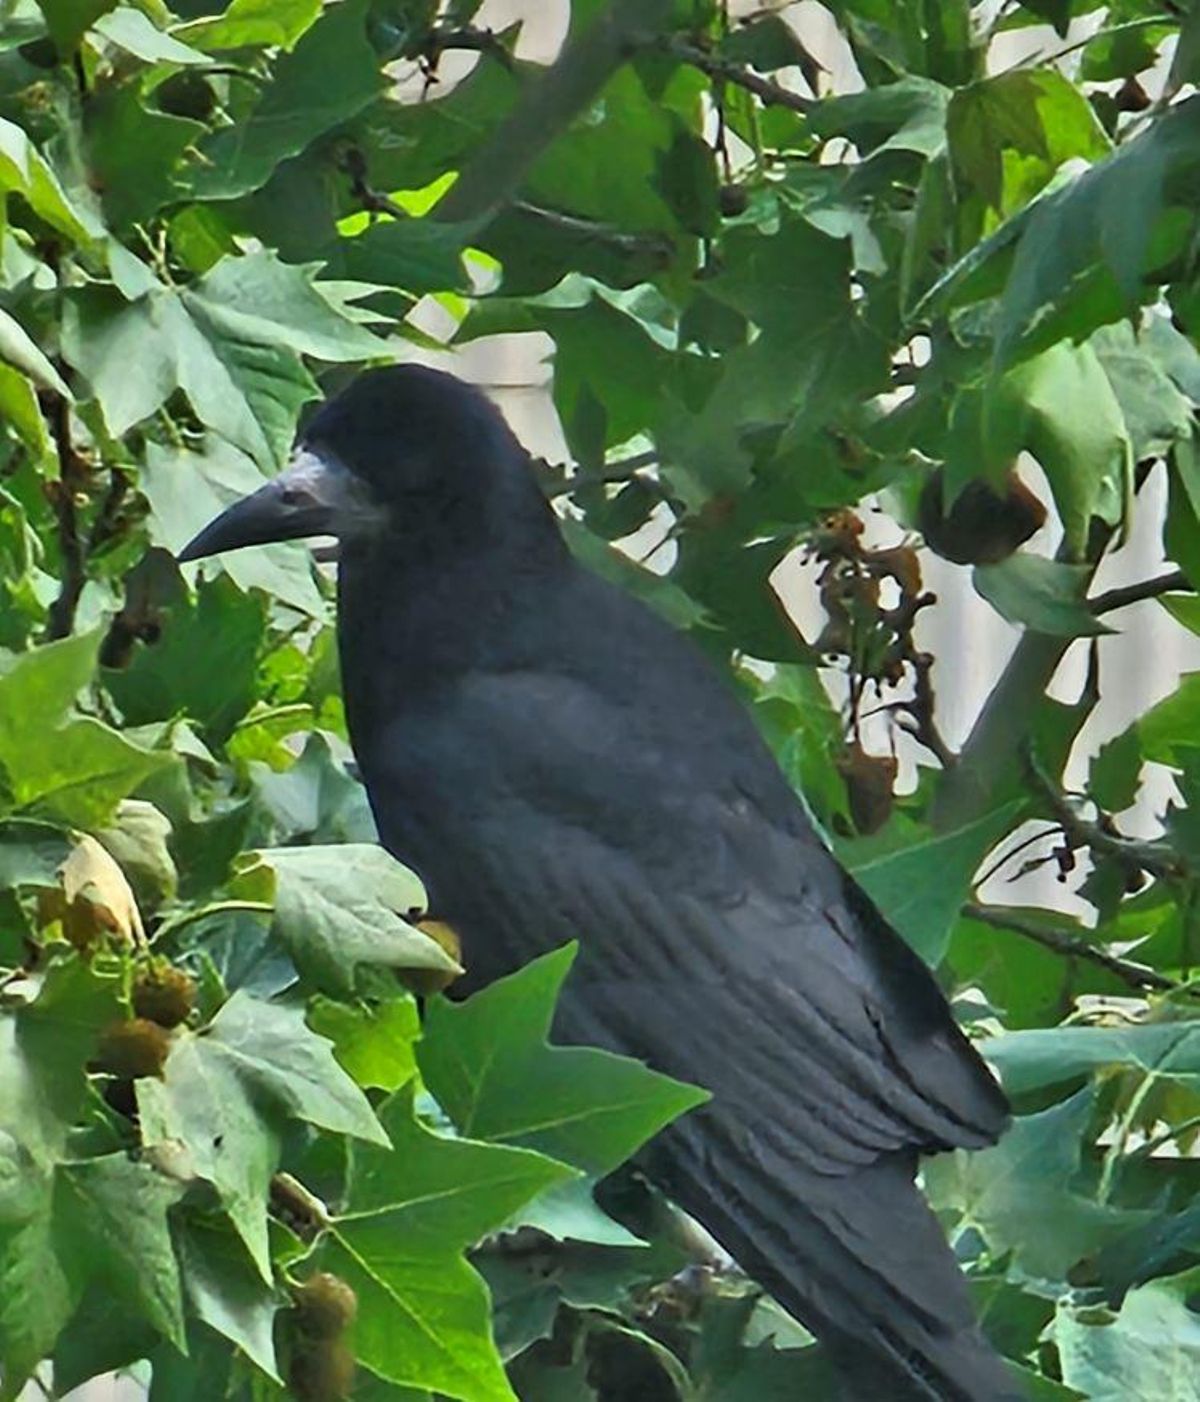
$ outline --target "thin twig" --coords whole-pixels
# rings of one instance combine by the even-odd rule
[[[933,654],[926,652],[915,652],[911,658],[914,674],[914,696],[908,707],[913,725],[905,727],[912,736],[935,756],[944,770],[952,768],[957,762],[958,757],[945,741],[936,723],[935,714],[936,703],[931,674],[935,661]]]
[[[604,245],[621,254],[657,256],[666,267],[674,253],[674,243],[668,235],[659,233],[629,233],[607,224],[533,204],[524,200],[517,199],[512,202],[512,208],[567,233],[582,237]]]
[[[1113,611],[1141,601],[1156,598],[1164,594],[1191,590],[1191,583],[1181,570],[1175,570],[1154,578],[1111,589],[1100,594],[1087,601],[1087,606],[1092,613],[1098,615]]]
[[[765,106],[782,106],[804,115],[814,111],[819,101],[796,93],[742,65],[708,52],[682,39],[674,38],[666,42],[667,51],[682,61],[704,72],[713,78],[741,87],[755,95]]]
[[[1188,1118],[1178,1124],[1169,1127],[1159,1134],[1147,1140],[1129,1153],[1128,1158],[1132,1160],[1138,1160],[1152,1156],[1158,1149],[1194,1129],[1200,1128],[1200,1114]]]
[[[1047,929],[1004,908],[986,906],[969,901],[962,908],[963,915],[994,928],[1018,934],[1068,958],[1077,958],[1097,965],[1133,988],[1174,991],[1182,986],[1166,975],[1111,954],[1107,950],[1061,931]]]
[[[515,199],[511,203],[512,209],[569,234],[601,244],[621,255],[655,257],[666,268],[674,253],[674,242],[664,233],[629,233],[607,224]],[[409,220],[411,215],[387,195],[377,190],[369,183],[365,156],[359,148],[351,147],[342,156],[342,167],[349,177],[352,195],[366,212],[386,214],[397,220]]]
[[[65,396],[53,392],[50,420],[59,466],[59,480],[52,484],[52,505],[57,521],[57,531],[62,562],[62,576],[58,595],[49,609],[46,633],[47,642],[64,638],[72,633],[78,604],[86,581],[87,546],[81,532],[75,496],[86,479],[86,467],[73,445],[70,426],[70,406]]]
[[[118,468],[111,468],[110,481],[98,513],[87,536],[85,553],[89,556],[106,544],[120,532],[119,514],[129,490],[129,477]]]
[[[1027,768],[1032,784],[1050,808],[1063,830],[1066,843],[1073,848],[1088,848],[1114,858],[1131,872],[1146,873],[1167,880],[1178,880],[1188,875],[1188,867],[1183,857],[1166,843],[1130,839],[1117,831],[1104,813],[1098,821],[1082,817],[1068,797],[1061,793],[1042,768],[1032,751],[1027,749],[1025,756]]]
[[[443,52],[454,50],[478,52],[494,59],[509,71],[513,69],[513,56],[499,35],[491,29],[474,26],[464,26],[452,29],[431,29],[423,54],[434,65]]]
[[[625,484],[636,479],[665,496],[666,488],[654,478],[647,479],[641,475],[659,462],[659,455],[653,451],[646,451],[606,465],[603,471],[595,473],[585,472],[576,468],[566,477],[567,467],[538,460],[537,464],[545,474],[556,473],[562,475],[562,480],[547,490],[551,499],[571,494],[581,489],[594,485]]]

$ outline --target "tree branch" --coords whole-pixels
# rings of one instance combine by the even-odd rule
[[[592,99],[635,50],[666,21],[671,9],[671,0],[615,0],[585,29],[569,38],[557,60],[522,97],[514,110],[495,130],[434,210],[434,217],[442,222],[484,226],[514,194],[532,164]]]
[[[1021,638],[1005,670],[985,702],[959,754],[959,762],[943,779],[931,811],[936,830],[949,831],[968,824],[988,810],[1003,779],[1010,773],[1028,732],[1031,710],[1042,697],[1071,639],[1029,632]]]
[[[1148,580],[1140,581],[1130,585],[1110,589],[1088,600],[1087,605],[1091,612],[1098,615],[1117,610],[1132,604],[1173,592],[1190,591],[1192,586],[1186,575],[1180,570],[1175,570]]]
[[[1140,990],[1174,991],[1182,986],[1166,975],[1111,954],[1103,948],[1061,931],[1047,929],[1007,908],[991,907],[968,901],[962,908],[962,915],[994,928],[1018,934],[1065,957],[1078,959],[1095,964],[1130,986]]]
[[[717,80],[741,87],[755,95],[765,106],[781,106],[804,115],[810,113],[818,104],[818,100],[806,97],[789,89],[749,68],[711,53],[682,39],[672,37],[664,46],[669,53]]]
[[[1041,701],[1072,639],[1027,631],[1021,637],[1002,674],[988,696],[959,754],[959,762],[941,782],[930,812],[935,831],[950,831],[974,821],[995,804],[997,791],[1003,787],[1027,740],[1032,709]],[[1110,530],[1095,544],[1093,557],[1089,561],[1093,568],[1114,532]],[[1055,557],[1061,561],[1077,563],[1077,558],[1066,540]]]

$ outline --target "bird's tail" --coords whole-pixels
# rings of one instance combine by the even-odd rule
[[[966,1284],[937,1221],[913,1181],[915,1156],[895,1153],[842,1176],[818,1175],[781,1162],[764,1163],[685,1121],[660,1140],[662,1159],[651,1166],[651,1173],[682,1208],[702,1223],[747,1273],[820,1338],[846,1381],[849,1397],[874,1402],[1016,1402],[1025,1395],[975,1322]]]

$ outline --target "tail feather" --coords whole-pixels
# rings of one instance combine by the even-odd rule
[[[965,1280],[935,1218],[914,1183],[915,1155],[893,1153],[842,1177],[801,1172],[783,1162],[764,1162],[715,1132],[711,1121],[698,1134],[697,1116],[664,1135],[649,1171],[683,1209],[702,1223],[750,1276],[817,1335],[848,1382],[849,1397],[894,1402],[1018,1402],[1023,1393],[975,1323]]]

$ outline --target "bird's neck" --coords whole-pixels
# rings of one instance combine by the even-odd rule
[[[407,528],[345,553],[339,567],[339,635],[345,701],[352,738],[366,740],[380,727],[402,716],[406,704],[429,704],[430,697],[468,672],[521,666],[518,619],[538,610],[548,593],[557,589],[572,562],[551,513],[538,492],[536,500],[521,499],[510,513],[489,512],[486,519],[410,521]]]

